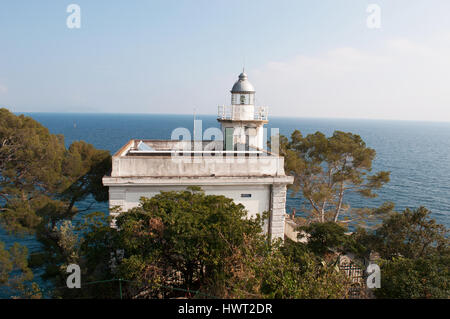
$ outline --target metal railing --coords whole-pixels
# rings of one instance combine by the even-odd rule
[[[225,120],[238,120],[239,118],[237,114],[238,114],[236,110],[237,105],[230,105],[226,106],[218,106],[218,119]],[[267,121],[268,119],[268,107],[260,106],[254,106],[254,111],[253,120],[258,120]]]

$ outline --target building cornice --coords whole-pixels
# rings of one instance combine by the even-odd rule
[[[158,177],[113,177],[105,176],[102,183],[106,186],[150,186],[173,185],[249,185],[264,184],[268,185],[273,184],[293,184],[294,178],[290,176],[273,176],[263,177],[259,176],[237,177]]]

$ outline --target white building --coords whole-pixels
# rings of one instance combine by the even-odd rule
[[[184,190],[189,186],[200,186],[207,194],[224,195],[245,206],[250,217],[268,211],[270,216],[266,223],[265,230],[274,238],[284,238],[285,220],[286,185],[293,183],[293,177],[286,176],[284,170],[284,158],[263,149],[264,137],[264,124],[268,122],[268,108],[254,106],[255,90],[248,80],[246,74],[242,73],[231,89],[231,106],[219,106],[218,120],[221,125],[215,140],[200,141],[182,140],[131,140],[113,155],[111,175],[103,177],[103,184],[109,187],[109,208],[118,207],[123,211],[138,206],[140,197],[151,197],[162,191]]]

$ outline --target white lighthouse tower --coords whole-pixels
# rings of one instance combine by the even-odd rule
[[[231,91],[231,106],[219,106],[218,120],[225,140],[222,147],[222,140],[200,140],[201,149],[191,147],[199,141],[171,139],[173,140],[164,140],[132,139],[113,155],[111,173],[103,178],[103,184],[109,188],[109,203],[112,217],[117,216],[118,211],[126,211],[141,204],[140,199],[144,197],[150,198],[162,191],[181,191],[190,186],[200,186],[206,194],[223,195],[244,206],[250,219],[265,212],[269,213],[264,225],[264,231],[272,238],[284,238],[285,230],[286,196],[286,186],[293,183],[294,178],[285,174],[284,167],[284,158],[275,152],[264,151],[264,124],[268,123],[268,113],[265,107],[255,106],[255,89],[248,80],[247,76],[243,71]],[[213,151],[207,147],[212,144],[218,146]]]
[[[243,71],[231,89],[231,105],[227,106],[219,106],[218,111],[218,120],[221,124],[222,133],[224,137],[224,149],[227,151],[257,149],[263,149],[264,135],[263,127],[268,121],[268,107],[255,106],[255,90],[244,71]]]

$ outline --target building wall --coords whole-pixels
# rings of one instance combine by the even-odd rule
[[[243,204],[248,212],[248,217],[253,217],[270,209],[270,185],[243,185],[239,186],[231,185],[200,185],[207,195],[221,195],[233,199],[236,204]],[[153,197],[161,191],[181,191],[186,189],[186,186],[170,185],[156,185],[154,186],[119,186],[109,187],[110,205],[111,210],[114,206],[119,206],[123,212],[139,205],[140,197]],[[241,197],[242,194],[251,194],[251,198],[245,197]],[[268,221],[264,224],[264,230],[267,231]],[[282,231],[284,235],[284,225]]]
[[[249,217],[271,211],[270,217],[265,223],[265,231],[270,233],[273,239],[279,238],[283,239],[285,226],[286,185],[293,183],[293,177],[286,176],[284,170],[284,158],[267,153],[259,156],[251,152],[244,156],[227,155],[223,157],[217,156],[176,156],[135,154],[138,143],[143,141],[134,140],[129,142],[113,156],[111,176],[103,176],[103,184],[109,187],[110,212],[114,217],[116,206],[119,212],[128,210],[139,205],[139,198],[144,197],[151,197],[162,191],[177,191],[184,190],[190,185],[200,186],[208,194],[222,195],[232,199],[237,203],[242,203],[247,210]],[[155,150],[171,149],[174,145],[174,141],[158,141],[144,140],[145,144]],[[257,128],[258,139],[263,136],[264,129],[262,125]],[[251,194],[251,197],[242,197],[242,194]]]
[[[113,158],[112,163],[112,170],[111,177],[154,177],[161,176],[190,177],[213,176],[284,176],[284,158],[276,156],[266,156],[256,157],[256,155],[246,156],[198,156],[188,157],[189,156],[170,157],[130,156]]]
[[[271,235],[272,239],[280,238],[280,239],[284,240],[285,227],[286,205],[286,184],[274,184],[272,187],[271,206],[272,214],[272,218],[271,225],[272,223],[271,231]]]
[[[308,235],[303,231],[299,231],[296,229],[300,226],[294,220],[286,218],[285,223],[285,236],[295,242],[307,243],[308,241],[307,237]],[[300,239],[298,239],[298,234],[300,233],[304,236]]]
[[[233,111],[233,120],[239,121],[240,120],[254,120],[254,117],[255,109],[254,105],[244,104],[235,104],[237,105],[232,105]]]
[[[234,144],[239,143],[246,144],[246,137],[247,133],[252,133],[249,136],[249,145],[263,149],[264,145],[263,143],[264,139],[264,130],[263,123],[253,123],[233,122],[222,122],[221,125],[222,129],[222,133],[225,139],[225,128],[234,128]],[[246,130],[246,128],[254,129],[254,131],[248,132]]]

